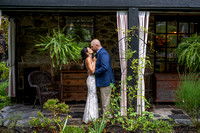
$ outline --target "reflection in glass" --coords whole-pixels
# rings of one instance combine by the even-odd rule
[[[167,33],[177,33],[177,24],[176,20],[172,21],[168,21],[167,29]]]
[[[190,33],[196,33],[198,29],[198,23],[194,22],[193,22],[191,23],[190,24]]]
[[[156,62],[155,67],[155,72],[165,72],[165,62]]]
[[[166,22],[164,21],[157,21],[156,24],[156,33],[166,33]]]
[[[167,63],[167,72],[172,73],[177,73],[177,63]]]
[[[156,61],[165,61],[165,48],[157,48],[155,49],[156,51]]]
[[[177,34],[168,34],[167,37],[167,47],[176,47],[177,45]]]
[[[176,48],[168,48],[167,51],[167,61],[171,61],[175,62],[176,60]]]
[[[180,22],[179,25],[179,33],[188,33],[188,23],[186,22]]]
[[[179,34],[178,41],[179,44],[183,38],[185,38],[189,37],[189,34]]]
[[[166,35],[164,34],[158,34],[160,35],[156,35],[156,41],[155,46],[164,46],[165,45]]]

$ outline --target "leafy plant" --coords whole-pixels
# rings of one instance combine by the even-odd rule
[[[186,66],[191,71],[195,71],[199,68],[200,64],[200,36],[196,34],[194,34],[187,38],[185,38],[178,44],[177,51],[178,63],[179,63]]]
[[[42,36],[40,36],[40,42],[39,40],[35,46],[39,47],[38,50],[43,53],[45,52],[49,52],[51,59],[53,67],[55,67],[55,64],[60,67],[61,70],[63,64],[69,64],[71,60],[75,61],[76,63],[78,60],[78,59],[80,52],[81,49],[75,41],[75,38],[71,38],[71,35],[69,34],[65,35],[64,33],[65,29],[64,27],[62,30],[58,27],[59,28],[54,28],[51,33],[44,37]]]
[[[58,132],[63,133],[66,127],[67,122],[68,118],[69,117],[71,118],[71,116],[69,116],[68,117],[69,106],[64,103],[59,103],[59,100],[57,99],[50,99],[46,102],[45,103],[43,108],[48,110],[53,114],[49,117],[45,117],[39,110],[37,117],[38,118],[32,117],[31,118],[30,124],[34,127],[40,128],[44,128],[50,132],[55,131],[60,131]],[[62,113],[67,114],[66,118],[61,118],[60,116]]]
[[[9,67],[7,66],[7,62],[6,61],[2,61],[1,63],[0,61],[0,74],[1,80],[8,80],[9,78]]]
[[[132,59],[133,55],[137,53],[137,51],[132,51],[130,48],[126,51],[125,56],[126,54],[126,59],[130,61],[131,63],[130,67],[133,71],[133,75],[128,76],[126,80],[119,82],[119,86],[115,87],[112,83],[111,85],[112,89],[112,93],[110,101],[111,101],[109,108],[110,109],[106,112],[106,116],[109,116],[111,113],[113,116],[112,118],[106,117],[110,121],[113,126],[117,123],[122,126],[125,130],[132,131],[140,131],[144,132],[148,131],[163,132],[172,132],[173,128],[173,123],[172,123],[165,121],[159,120],[155,120],[153,115],[151,112],[145,111],[140,115],[135,111],[135,108],[132,102],[133,101],[138,97],[137,93],[136,92],[141,90],[138,88],[138,84],[141,84],[141,78],[139,81],[139,76],[137,76],[143,74],[140,70],[148,66],[151,66],[151,63],[148,57],[144,58],[137,59],[133,58]],[[126,116],[122,116],[121,113],[120,106],[121,98],[121,82],[125,83],[127,91],[128,107]],[[148,108],[150,104],[148,102],[145,98],[144,96],[140,96],[145,102],[146,108]],[[127,32],[132,36],[133,33],[137,33],[133,31],[139,29],[136,27]],[[128,82],[135,82],[136,84],[135,86],[131,86],[126,83]],[[129,35],[126,39],[130,40]],[[138,36],[136,35],[134,34],[134,36]],[[139,61],[141,62],[139,65]]]
[[[6,96],[1,96],[0,94],[0,109],[1,109],[11,104],[11,100],[10,97]]]
[[[86,132],[85,129],[84,129],[81,127],[67,126],[63,132],[64,133],[85,133]]]
[[[4,108],[6,106],[10,105],[11,101],[10,97],[7,96],[6,91],[5,90],[7,86],[8,88],[8,81],[3,81],[5,82],[1,82],[0,85],[0,109]]]
[[[8,84],[9,82],[8,81],[4,81],[0,83],[0,96],[7,96],[5,89],[7,86],[8,88]]]
[[[92,126],[89,126],[88,128],[90,133],[100,133],[104,132],[106,125],[105,115],[103,115],[103,118],[100,118],[95,121],[92,119]]]
[[[187,113],[191,115],[193,119],[195,119],[196,122],[193,122],[197,124],[195,125],[200,125],[198,120],[200,113],[200,80],[199,78],[200,74],[198,73],[191,73],[187,74],[184,74],[180,76],[180,80],[178,86],[178,88],[176,90],[176,105],[181,108],[185,110],[186,110]]]
[[[116,125],[117,123],[122,126],[125,130],[132,131],[139,131],[146,132],[150,131],[157,132],[162,132],[171,133],[174,125],[172,121],[170,122],[162,120],[158,120],[154,119],[154,115],[150,112],[146,111],[142,112],[142,115],[138,115],[134,108],[135,107],[129,107],[127,110],[127,114],[126,116],[122,116],[120,111],[120,107],[119,104],[121,100],[120,91],[119,93],[115,86],[111,86],[113,87],[112,91],[111,100],[111,105],[110,103],[109,109],[106,113],[107,116],[110,114],[113,114],[113,117],[107,121],[110,121],[111,125]],[[149,103],[145,100],[147,104],[147,108],[149,105]],[[133,95],[136,97],[136,94]],[[108,117],[106,117],[107,119],[108,119]]]

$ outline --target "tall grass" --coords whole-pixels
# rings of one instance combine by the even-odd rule
[[[198,116],[200,113],[200,78],[199,80],[200,74],[195,73],[191,73],[189,74],[185,74],[180,76],[180,80],[178,85],[178,89],[176,91],[176,105],[181,108],[183,109],[193,117],[196,121],[198,124]]]

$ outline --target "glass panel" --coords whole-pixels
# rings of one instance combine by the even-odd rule
[[[65,17],[66,19],[66,29],[68,34],[72,34],[72,37],[77,39],[76,40],[76,41],[81,42],[90,42],[93,36],[94,32],[94,17],[92,16],[67,16]]]
[[[168,21],[167,28],[167,33],[177,33],[177,24],[176,20],[172,21]]]
[[[156,51],[156,61],[165,61],[165,48],[157,48],[155,49]]]
[[[156,39],[155,46],[158,47],[156,46],[163,47],[165,46],[166,35],[164,34],[158,34],[160,35],[156,35]]]
[[[196,33],[198,30],[198,23],[194,22],[193,22],[191,23],[190,24],[190,33]]]
[[[155,65],[155,72],[165,72],[165,62],[156,62]]]
[[[156,33],[166,33],[166,22],[164,21],[157,21],[156,24]]]
[[[167,51],[167,61],[176,61],[176,48],[168,48]]]
[[[175,63],[167,63],[167,72],[172,73],[177,73],[177,64]]]
[[[177,47],[177,34],[170,34],[168,35],[167,36],[167,47]]]
[[[179,44],[183,38],[185,38],[189,37],[189,34],[179,34],[178,40]]]
[[[188,33],[188,28],[189,30],[188,23],[187,22],[179,22],[179,33]]]

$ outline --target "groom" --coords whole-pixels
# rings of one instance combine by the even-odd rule
[[[114,76],[112,70],[111,63],[111,59],[109,54],[101,45],[100,41],[98,39],[94,39],[93,41],[92,39],[90,46],[91,44],[91,48],[95,53],[96,51],[96,58],[97,58],[95,74],[96,83],[96,87],[99,87],[100,89],[101,99],[103,114],[107,111],[107,106],[108,106],[110,102],[111,90],[110,83],[115,83]]]

